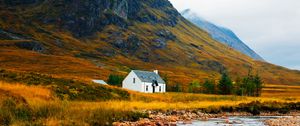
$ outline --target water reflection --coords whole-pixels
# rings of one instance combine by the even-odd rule
[[[279,118],[285,117],[283,116],[233,116],[235,117],[224,118],[226,119],[220,118],[214,118],[210,119],[207,121],[193,121],[193,123],[191,124],[183,124],[183,122],[181,122],[177,125],[182,126],[266,126],[264,123],[265,120]]]

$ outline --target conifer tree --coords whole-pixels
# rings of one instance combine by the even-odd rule
[[[227,72],[225,72],[223,73],[218,85],[219,93],[225,95],[227,95],[232,94],[233,84],[231,79]]]

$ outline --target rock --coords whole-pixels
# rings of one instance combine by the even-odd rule
[[[112,44],[117,48],[121,49],[123,51],[121,52],[133,54],[134,53],[138,50],[141,45],[142,41],[135,35],[133,34],[129,36],[128,37],[125,41],[124,39],[126,39],[121,37],[123,36],[119,35],[114,35],[109,38],[114,39],[116,40],[113,40]]]
[[[217,61],[209,60],[203,60],[201,61],[197,61],[198,64],[202,65],[202,69],[207,70],[213,71],[222,72],[226,70],[226,67],[222,64]]]
[[[170,40],[173,40],[173,42],[176,38],[176,36],[169,31],[167,30],[160,30],[154,33],[160,38],[157,38],[153,40],[153,44],[155,48],[161,48],[159,49],[164,48],[168,47],[167,46],[167,42]]]
[[[173,5],[169,2],[165,0],[153,0],[153,1],[150,6],[153,8],[158,8],[156,9],[162,8],[167,6],[171,6]]]
[[[20,48],[29,50],[34,51],[41,53],[45,53],[46,51],[46,47],[45,49],[44,45],[39,42],[34,41],[30,41],[28,42],[19,42],[15,43],[16,46]]]
[[[300,124],[300,117],[298,116],[299,117],[294,117],[282,118],[276,119],[266,120],[265,123],[266,124],[270,126],[299,126]]]
[[[166,48],[167,44],[167,40],[166,40],[163,38],[158,38],[153,40],[154,43],[153,44],[155,48]]]
[[[175,40],[176,38],[176,36],[171,32],[167,30],[160,30],[154,33],[156,34],[156,35],[167,40]]]
[[[128,29],[128,26],[133,25],[139,22],[172,26],[176,25],[180,15],[177,10],[173,8],[171,3],[167,0],[153,0],[149,1],[131,0],[6,0],[0,1],[7,5],[12,6],[12,10],[15,5],[24,5],[35,4],[35,11],[29,11],[33,13],[31,13],[29,19],[32,20],[37,20],[49,24],[55,24],[61,30],[67,30],[71,32],[75,37],[84,37],[92,35],[96,32],[101,31],[108,25],[114,25],[120,28],[124,29]],[[159,16],[151,10],[151,8],[160,11],[164,15],[163,17]],[[21,6],[25,9],[31,9],[30,6]],[[49,7],[44,7],[46,5]],[[143,9],[148,8],[150,9]]]
[[[42,0],[3,0],[3,3],[6,5],[12,6],[23,5],[33,4],[37,2],[44,1]]]
[[[57,39],[56,39],[54,43],[56,44],[54,45],[58,45],[57,46],[62,48],[63,46],[64,48],[64,44],[61,40]]]
[[[0,39],[5,40],[24,40],[25,38],[25,37],[17,33],[11,32],[12,31],[8,31],[1,29],[0,30]]]
[[[130,35],[127,40],[128,44],[128,50],[133,53],[138,50],[141,45],[142,42],[141,41],[136,35]]]
[[[187,120],[182,123],[186,125],[187,124],[192,124],[192,121],[188,120]]]
[[[115,14],[122,18],[127,19],[129,9],[128,11],[128,4],[126,0],[117,0],[119,1],[115,1],[113,4],[113,8],[112,9],[114,13]]]
[[[117,54],[113,49],[107,48],[97,48],[96,51],[99,52],[99,53],[109,57],[112,57],[116,55]]]

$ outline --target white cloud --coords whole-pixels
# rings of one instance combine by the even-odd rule
[[[291,68],[296,68],[300,70],[300,1],[298,0],[185,0],[170,0],[175,7],[180,11],[189,8],[202,17],[219,25],[227,27],[231,29],[248,45],[268,61],[280,65]]]

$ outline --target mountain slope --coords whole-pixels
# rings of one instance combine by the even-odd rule
[[[0,0],[0,68],[8,69],[18,71],[32,71],[70,78],[87,79],[106,79],[110,73],[120,74],[124,75],[128,72],[133,69],[149,70],[158,69],[163,76],[168,76],[169,83],[169,87],[177,83],[181,83],[185,86],[194,80],[198,80],[202,81],[208,78],[218,79],[220,72],[227,71],[234,77],[247,74],[248,70],[252,68],[254,72],[259,72],[263,77],[267,83],[294,84],[299,84],[300,80],[300,72],[291,70],[273,65],[268,63],[257,61],[221,43],[216,41],[208,34],[191,23],[181,16],[168,0],[148,0],[144,1],[130,0],[91,0],[87,1],[81,0],[33,0],[25,2],[21,0]]]
[[[187,19],[199,27],[203,29],[209,33],[214,39],[223,43],[255,59],[258,60],[264,61],[262,57],[260,56],[250,48],[237,37],[234,32],[233,32],[229,29],[222,27],[216,25],[210,22],[203,19],[192,12],[191,11],[190,9],[185,9],[181,14]]]

